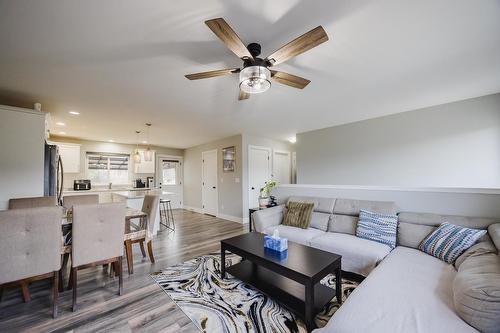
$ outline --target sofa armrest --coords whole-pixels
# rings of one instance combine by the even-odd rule
[[[284,209],[285,205],[281,205],[274,207],[265,209],[257,211],[252,214],[253,221],[256,232],[263,232],[267,228],[271,226],[276,226],[281,224],[283,217]]]

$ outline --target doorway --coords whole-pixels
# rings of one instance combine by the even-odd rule
[[[290,184],[292,176],[291,171],[291,156],[290,152],[285,151],[273,150],[273,179],[279,183],[277,184]]]
[[[217,150],[208,151],[202,152],[202,205],[203,213],[210,215],[216,216],[218,213],[218,193],[217,182],[218,178],[217,167]]]
[[[172,209],[183,208],[183,158],[176,156],[158,155],[157,157],[156,176],[157,174],[156,184],[162,191],[161,197],[167,199],[171,200]]]
[[[271,179],[271,149],[267,147],[249,146],[248,149],[248,177],[249,208],[254,208],[259,206],[258,199],[260,193],[260,189]]]

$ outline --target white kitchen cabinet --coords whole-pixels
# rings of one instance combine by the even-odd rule
[[[80,145],[75,144],[57,143],[59,150],[60,155],[62,160],[64,173],[81,173],[80,166],[81,155],[80,152]]]
[[[138,150],[141,157],[141,162],[139,163],[134,163],[134,172],[140,174],[151,174],[155,172],[155,153],[153,150],[152,160],[150,161],[146,161],[144,157],[145,150]]]

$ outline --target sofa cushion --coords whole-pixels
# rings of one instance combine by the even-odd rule
[[[428,213],[404,212],[398,213],[399,222],[405,222],[422,225],[434,226],[438,226],[445,222],[460,226],[477,229],[487,229],[489,225],[498,222],[498,219],[486,218],[471,217],[451,215],[443,215]]]
[[[314,207],[313,211],[326,213],[330,214],[333,212],[333,208],[335,204],[336,199],[332,198],[317,197],[301,196],[290,196],[287,202],[303,202],[314,203]]]
[[[496,247],[498,252],[500,253],[500,223],[497,223],[489,225],[488,230],[489,235],[491,238]]]
[[[274,230],[278,230],[280,237],[286,238],[291,241],[304,245],[310,245],[310,240],[321,235],[325,234],[325,232],[317,229],[312,228],[304,229],[293,227],[280,225],[278,226],[272,226],[265,229],[264,232],[269,235],[273,235]]]
[[[328,228],[330,218],[331,214],[316,212],[312,212],[311,219],[310,227],[313,228],[321,230],[326,232]]]
[[[463,254],[458,257],[454,264],[456,269],[458,270],[462,263],[468,258],[472,256],[477,256],[479,255],[491,253],[496,254],[497,252],[495,245],[489,239],[475,244],[464,252]]]
[[[352,235],[329,232],[311,239],[310,244],[313,247],[330,252],[338,254],[342,256],[341,263],[342,270],[356,273],[366,277],[370,272],[390,251],[390,247],[386,245],[357,237]]]
[[[415,224],[411,223],[402,222],[399,219],[398,228],[397,239],[398,245],[400,245],[417,249],[424,239],[434,231],[437,227],[432,226]]]
[[[389,254],[351,294],[323,329],[314,331],[325,333],[331,332],[342,333],[360,332],[381,333],[396,332],[415,333],[446,332],[461,333],[478,332],[471,327],[458,316],[454,309],[453,296],[451,285],[456,273],[453,267],[440,260],[426,254],[416,249],[399,246]]]
[[[357,225],[359,218],[355,216],[341,215],[332,214],[330,220],[328,230],[330,232],[344,233],[346,234],[355,235],[356,231]]]
[[[296,227],[306,229],[310,226],[312,212],[314,205],[313,203],[295,202],[288,202],[286,211],[283,220],[282,224],[288,226]]]
[[[500,257],[493,253],[469,256],[461,265],[453,283],[453,291],[455,308],[459,316],[472,326],[485,333],[496,333],[500,332]]]
[[[454,225],[450,223],[444,222],[431,234],[423,241],[419,247],[419,249],[448,263],[453,264],[458,257],[469,248],[476,243],[476,241],[482,237],[487,233],[486,230],[481,230],[468,228]]]
[[[396,245],[397,222],[398,220],[396,215],[389,215],[370,212],[365,210],[361,210],[355,236],[366,239],[390,246],[392,250]]]
[[[335,204],[333,211],[334,214],[349,215],[354,216],[358,216],[361,209],[382,214],[397,215],[397,208],[394,202],[382,201],[359,200],[347,199],[336,199]]]

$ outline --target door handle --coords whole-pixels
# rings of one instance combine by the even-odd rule
[[[214,186],[211,188],[216,189],[216,187]]]
[[[253,187],[251,187],[251,190],[255,190],[255,188]]]

